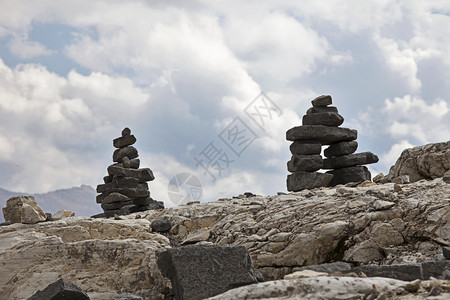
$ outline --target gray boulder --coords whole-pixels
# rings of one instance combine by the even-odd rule
[[[89,300],[90,298],[83,290],[73,283],[67,282],[62,278],[57,281],[49,285],[42,291],[38,291],[32,296],[27,300]]]
[[[7,200],[6,205],[3,209],[3,214],[6,221],[12,223],[18,223],[33,224],[47,220],[47,216],[40,206],[35,201],[34,197],[30,196],[16,196],[18,197],[13,197]]]
[[[391,181],[395,178],[402,175],[408,175],[412,183],[422,179],[432,179],[444,177],[444,175],[450,168],[450,141],[438,143],[429,144],[422,146],[415,147],[404,150],[396,162],[394,166],[392,166],[387,177],[387,181]]]
[[[256,283],[263,280],[261,274],[252,266],[252,262],[247,250],[244,246],[223,247],[200,245],[189,245],[184,247],[159,249],[156,252],[157,264],[162,274],[170,279],[172,283],[172,288],[176,299],[181,300],[189,300],[202,299],[220,294],[234,288],[250,284]]]

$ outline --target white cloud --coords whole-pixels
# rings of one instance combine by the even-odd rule
[[[427,104],[423,99],[407,95],[402,98],[397,97],[392,101],[386,98],[383,112],[388,117],[387,128],[392,137],[397,138],[413,138],[422,143],[426,143],[447,140],[450,135],[448,127],[448,118],[445,118],[449,111],[447,102],[442,99],[438,99],[431,105]]]
[[[40,56],[47,56],[52,54],[53,52],[40,43],[35,41],[29,41],[26,37],[20,36],[14,36],[10,41],[8,45],[10,52],[22,59],[27,59],[34,58]]]
[[[148,96],[128,79],[111,77],[100,73],[93,73],[87,77],[72,71],[66,79],[50,72],[44,67],[32,64],[21,65],[12,70],[0,60],[0,113],[2,121],[0,125],[0,140],[4,142],[0,156],[3,161],[11,161],[19,167],[2,185],[11,190],[43,192],[53,189],[78,185],[85,183],[94,185],[101,178],[104,160],[98,153],[99,144],[110,145],[113,128],[124,121],[141,111],[140,107],[147,103]],[[109,152],[105,158],[109,157]]]

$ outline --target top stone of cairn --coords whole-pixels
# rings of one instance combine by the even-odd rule
[[[122,131],[122,136],[113,140],[113,146],[116,148],[123,148],[132,145],[136,142],[136,139],[134,135],[131,135],[131,130],[128,128],[124,128]],[[129,157],[130,159],[132,158],[130,157]]]
[[[324,95],[316,97],[314,100],[311,101],[313,107],[325,107],[331,104],[332,104],[332,99],[330,95]]]

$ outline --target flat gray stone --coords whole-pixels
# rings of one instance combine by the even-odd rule
[[[332,144],[327,148],[324,151],[324,156],[326,157],[330,157],[346,155],[354,153],[357,149],[358,145],[357,141],[343,141],[345,142],[341,142],[333,144]]]
[[[102,203],[106,203],[123,202],[129,200],[129,198],[125,195],[115,192],[113,192],[111,193],[103,199]]]
[[[111,210],[121,209],[123,207],[128,205],[132,205],[134,204],[132,200],[129,200],[121,202],[106,203],[104,200],[101,205],[101,206],[104,211]],[[127,199],[129,199],[128,197]]]
[[[349,141],[356,140],[357,136],[357,131],[348,128],[338,127],[325,126],[321,125],[304,125],[291,128],[286,133],[286,139],[290,141],[301,140],[315,140],[319,141],[323,145],[328,145],[339,142],[344,141]]]
[[[138,157],[138,153],[137,149],[132,146],[126,146],[126,147],[118,149],[113,152],[113,161],[116,162],[121,163],[123,158],[126,157],[129,159],[137,158]]]
[[[311,102],[314,108],[315,107],[324,107],[329,105],[332,104],[332,97],[329,95],[322,95],[317,97],[313,100]]]
[[[141,182],[145,182],[154,180],[155,178],[152,171],[148,168],[134,169],[128,168],[124,168],[117,164],[113,164],[115,165],[110,165],[107,169],[109,175],[112,175],[122,177],[131,177],[136,178]]]
[[[173,248],[156,249],[156,256],[157,264],[162,274],[171,280],[173,292],[176,299],[203,299],[223,293],[233,288],[250,284],[256,283],[263,280],[261,274],[252,266],[252,262],[247,249],[243,246],[222,247],[201,245],[188,245],[183,247]]]
[[[323,160],[321,155],[319,154],[315,154],[317,155],[293,155],[290,160],[287,164],[287,168],[289,172],[293,173],[301,171],[307,171],[311,172],[316,171],[322,168],[323,164]]]
[[[379,160],[377,156],[371,152],[362,152],[362,153],[343,155],[345,156],[339,156],[335,157],[327,158],[323,160],[323,169],[334,169],[345,168],[360,165],[375,163]]]
[[[127,136],[120,137],[113,140],[113,146],[116,148],[121,148],[132,145],[136,142],[136,139],[134,135],[125,135]]]
[[[311,140],[295,140],[290,146],[290,150],[293,155],[307,155],[320,154],[321,152],[322,146],[320,142]]]
[[[317,272],[335,273],[337,272],[346,273],[351,272],[352,264],[344,262],[338,261],[340,262],[326,263],[318,265],[312,265],[301,267],[297,267],[293,268],[293,272],[307,270],[311,270]]]
[[[313,172],[297,172],[287,176],[287,190],[294,192],[306,189],[312,189],[327,186],[330,181],[333,177],[332,174]]]
[[[346,184],[352,182],[360,182],[368,180],[369,182],[371,179],[371,174],[367,167],[363,166],[355,166],[353,167],[343,168],[337,169],[330,171],[325,172],[334,176],[330,182],[329,182],[328,186],[335,186],[339,184]]]
[[[382,265],[378,266],[374,265],[368,266],[364,266],[353,268],[352,271],[358,273],[362,272],[369,277],[383,277],[390,278],[407,281],[412,281],[418,279],[422,279],[421,264],[396,264],[394,265]]]
[[[312,107],[307,110],[306,114],[311,114],[327,112],[333,112],[338,113],[338,111],[337,107],[331,106],[326,106],[324,107]]]
[[[323,112],[321,113],[307,114],[303,116],[302,123],[304,125],[317,125],[332,126],[336,127],[341,125],[344,121],[344,119],[340,114],[333,112]]]

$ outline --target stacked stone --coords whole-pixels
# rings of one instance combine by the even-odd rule
[[[325,186],[334,186],[338,184],[343,184],[351,182],[357,182],[371,179],[370,173],[366,167],[362,165],[378,162],[378,157],[370,152],[366,152],[354,154],[358,146],[356,140],[358,131],[347,128],[339,127],[345,119],[338,113],[338,108],[331,106],[332,98],[328,95],[324,95],[312,100],[312,106],[303,117],[302,125],[289,129],[286,134],[286,139],[293,142],[290,147],[292,157],[287,165],[288,171],[293,174],[288,175],[287,182],[287,187],[288,191],[296,191],[315,188]],[[323,145],[330,145],[324,151],[325,159],[322,158],[321,151]],[[333,169],[325,173],[316,172],[322,169]]]
[[[137,149],[132,146],[137,140],[128,127],[122,131],[122,136],[113,140],[113,145],[116,149],[113,154],[113,164],[107,168],[108,175],[103,178],[104,184],[97,185],[97,192],[101,194],[97,196],[97,203],[100,203],[106,217],[111,217],[117,214],[123,215],[146,210],[164,208],[164,204],[160,201],[156,201],[151,198],[147,182],[155,179],[153,172],[148,168],[139,168],[140,162]]]

